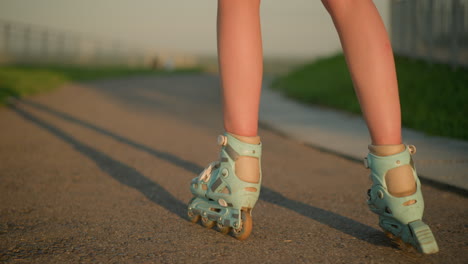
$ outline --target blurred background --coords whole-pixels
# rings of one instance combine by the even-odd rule
[[[81,1],[47,0],[38,1],[20,0],[0,0],[0,60],[2,64],[21,63],[37,63],[98,64],[102,65],[123,64],[131,66],[166,67],[186,67],[200,64],[215,69],[216,61],[216,2],[212,0],[189,1],[151,0],[130,1],[120,0]],[[445,62],[455,66],[468,64],[468,0],[377,0],[376,4],[390,33],[396,53],[416,57],[421,57],[431,61]],[[261,7],[266,71],[283,71],[294,65],[339,52],[340,44],[332,23],[320,1],[296,0],[287,4],[280,0],[264,0]]]
[[[142,74],[157,74],[169,72],[217,72],[216,41],[216,0],[141,0],[137,1],[118,0],[82,1],[60,0],[0,0],[0,105],[5,103],[9,97],[20,97],[52,89],[68,81],[79,81]],[[394,48],[404,126],[435,135],[468,139],[468,106],[465,102],[468,94],[468,0],[374,0],[388,30]],[[282,0],[263,0],[261,7],[261,13],[264,55],[264,73],[273,80],[270,86],[288,96],[309,104],[325,106],[360,114],[360,108],[354,94],[352,82],[348,73],[338,37],[328,13],[318,0],[298,0],[286,2]]]

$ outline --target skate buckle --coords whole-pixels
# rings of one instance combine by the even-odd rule
[[[219,135],[217,139],[217,144],[220,146],[225,146],[227,143],[227,137],[223,135]]]
[[[221,206],[226,207],[227,207],[227,203],[224,199],[220,198],[219,200],[218,198],[218,202]]]
[[[413,145],[408,145],[408,148],[411,155],[417,154],[416,153],[416,147]]]
[[[212,172],[213,168],[216,168],[218,166],[219,162],[220,161],[216,161],[211,163],[210,163],[208,167],[202,171],[199,176],[199,180],[204,182],[208,182],[211,177]]]
[[[365,168],[369,169],[370,168],[369,165],[368,159],[366,156],[363,161]]]
[[[379,198],[379,199],[383,199],[384,197],[384,193],[380,190],[378,190],[377,194]]]

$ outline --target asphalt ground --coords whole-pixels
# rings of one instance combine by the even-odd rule
[[[384,236],[377,224],[377,216],[369,211],[365,202],[369,171],[359,163],[303,145],[267,129],[260,129],[263,143],[263,184],[261,197],[253,212],[254,230],[248,241],[240,241],[188,221],[185,207],[192,196],[189,189],[190,180],[219,155],[215,137],[223,131],[218,78],[212,75],[175,75],[156,77],[138,77],[69,85],[51,93],[23,100],[0,111],[0,262],[6,263],[278,263],[468,263],[468,199],[461,194],[427,185],[423,187],[426,205],[425,220],[432,228],[440,247],[439,254],[425,256],[408,249],[400,249]]]

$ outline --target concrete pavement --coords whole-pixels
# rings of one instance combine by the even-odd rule
[[[268,88],[268,81],[262,91],[260,114],[260,119],[263,124],[276,130],[299,142],[356,160],[362,161],[367,154],[367,145],[371,142],[365,122],[360,116],[322,107],[305,105],[294,101]],[[419,175],[423,178],[439,183],[452,186],[467,191],[468,187],[468,142],[464,141],[427,135],[420,132],[403,128],[403,142],[417,146],[417,153],[414,157]]]
[[[250,238],[242,242],[190,222],[186,218],[186,205],[190,198],[189,183],[206,165],[217,158],[216,136],[222,131],[218,78],[211,75],[175,75],[111,80],[66,86],[56,91],[18,102],[15,107],[0,109],[0,262],[9,263],[27,262],[42,263],[355,263],[465,263],[468,258],[467,243],[468,199],[463,195],[425,185],[425,221],[432,227],[441,251],[431,257],[396,248],[377,227],[377,218],[368,209],[365,203],[369,172],[359,163],[300,144],[266,129],[260,131],[264,145],[263,160],[264,180],[260,199],[253,213],[254,229]]]

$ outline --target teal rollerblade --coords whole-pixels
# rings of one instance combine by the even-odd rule
[[[246,143],[238,139],[231,134],[227,133],[218,137],[218,143],[221,147],[220,160],[213,162],[197,177],[192,180],[190,188],[192,193],[195,197],[189,202],[188,209],[188,215],[190,220],[195,223],[201,219],[201,224],[209,229],[216,225],[220,232],[226,234],[232,231],[232,235],[239,240],[244,240],[250,235],[253,223],[252,222],[251,212],[258,199],[261,185],[261,174],[260,163],[262,144],[252,144]],[[241,180],[236,173],[236,162],[243,157],[255,158],[259,161],[253,160],[258,165],[259,175],[258,182],[252,183]]]
[[[379,215],[379,225],[391,239],[408,244],[415,248],[420,252],[426,254],[432,254],[438,252],[438,245],[429,226],[422,221],[424,206],[424,202],[421,190],[421,184],[417,175],[411,155],[416,153],[416,148],[410,145],[406,147],[404,151],[400,153],[388,156],[379,156],[369,153],[367,157],[364,161],[366,167],[371,169],[371,179],[373,183],[372,187],[368,191],[368,207],[375,213]],[[385,178],[392,170],[397,169],[408,169],[410,173],[412,172],[416,185],[413,193],[402,197],[393,195],[389,192],[388,183]]]

